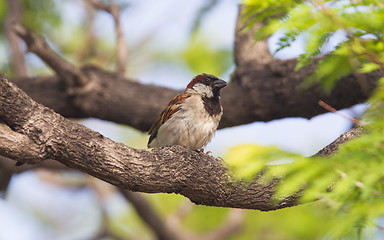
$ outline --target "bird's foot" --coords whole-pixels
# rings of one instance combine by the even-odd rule
[[[200,148],[202,149],[196,149],[195,151],[199,153],[208,155],[213,152],[210,151],[204,152],[204,149]]]

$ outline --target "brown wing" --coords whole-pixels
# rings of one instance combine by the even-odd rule
[[[154,123],[148,132],[149,135],[151,135],[149,139],[148,146],[156,136],[159,128],[163,124],[175,113],[180,110],[181,106],[181,102],[182,104],[190,95],[185,93],[181,93],[173,98],[168,104],[167,106],[162,112],[159,117]]]

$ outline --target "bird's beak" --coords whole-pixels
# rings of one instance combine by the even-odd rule
[[[217,89],[219,89],[224,88],[227,84],[226,82],[220,79],[216,80],[213,82],[213,87]]]

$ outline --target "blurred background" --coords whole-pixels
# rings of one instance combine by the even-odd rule
[[[194,75],[204,72],[214,74],[229,82],[234,67],[233,54],[234,34],[239,2],[232,0],[201,0],[189,1],[167,0],[158,1],[150,0],[115,1],[120,11],[120,21],[127,50],[126,75],[145,83],[182,90]],[[13,175],[6,192],[1,193],[0,204],[0,240],[51,239],[155,239],[153,231],[136,212],[129,199],[111,185],[77,172],[39,170]],[[169,194],[143,194],[154,212],[168,225],[172,225],[187,238],[204,239],[230,226],[234,229],[222,238],[231,239],[329,239],[327,228],[338,223],[330,218],[330,214],[315,202],[272,212],[264,212],[249,210],[242,211],[193,205],[185,197]],[[46,38],[52,48],[77,67],[89,62],[110,71],[116,71],[116,32],[114,20],[111,14],[94,6],[91,1],[73,0],[18,0],[21,5],[22,17],[28,28]],[[292,118],[267,122],[260,122],[218,130],[215,137],[205,150],[218,157],[224,157],[231,146],[246,143],[277,146],[285,150],[307,156],[314,154],[350,128],[353,123],[338,114],[328,113],[310,119]],[[146,134],[129,127],[95,119],[84,119],[80,123],[114,140],[136,148],[145,148],[148,138]],[[6,34],[3,30],[0,34],[0,70],[11,78],[17,75],[10,60],[11,48]],[[28,52],[25,59],[27,76],[54,74],[38,57]],[[282,59],[294,58],[303,52],[302,40],[298,39],[292,46],[273,56]],[[0,1],[0,20],[3,27],[9,14],[9,3],[14,0]],[[362,104],[342,111],[346,115],[357,117],[366,109]],[[341,35],[332,37],[324,50],[324,54],[332,49],[345,37]],[[269,38],[269,50],[274,53],[279,32]],[[379,238],[375,228],[366,232],[368,238]],[[23,53],[27,49],[20,41]],[[106,5],[110,1],[100,1]]]

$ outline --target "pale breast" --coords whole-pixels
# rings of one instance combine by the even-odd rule
[[[151,145],[151,147],[155,147],[171,145],[182,145],[190,149],[199,149],[205,146],[212,139],[220,121],[222,113],[218,114],[214,116],[210,116],[204,108],[204,106],[200,96],[192,96],[185,101],[180,110],[172,115],[172,117],[161,126],[158,131],[158,135]]]

